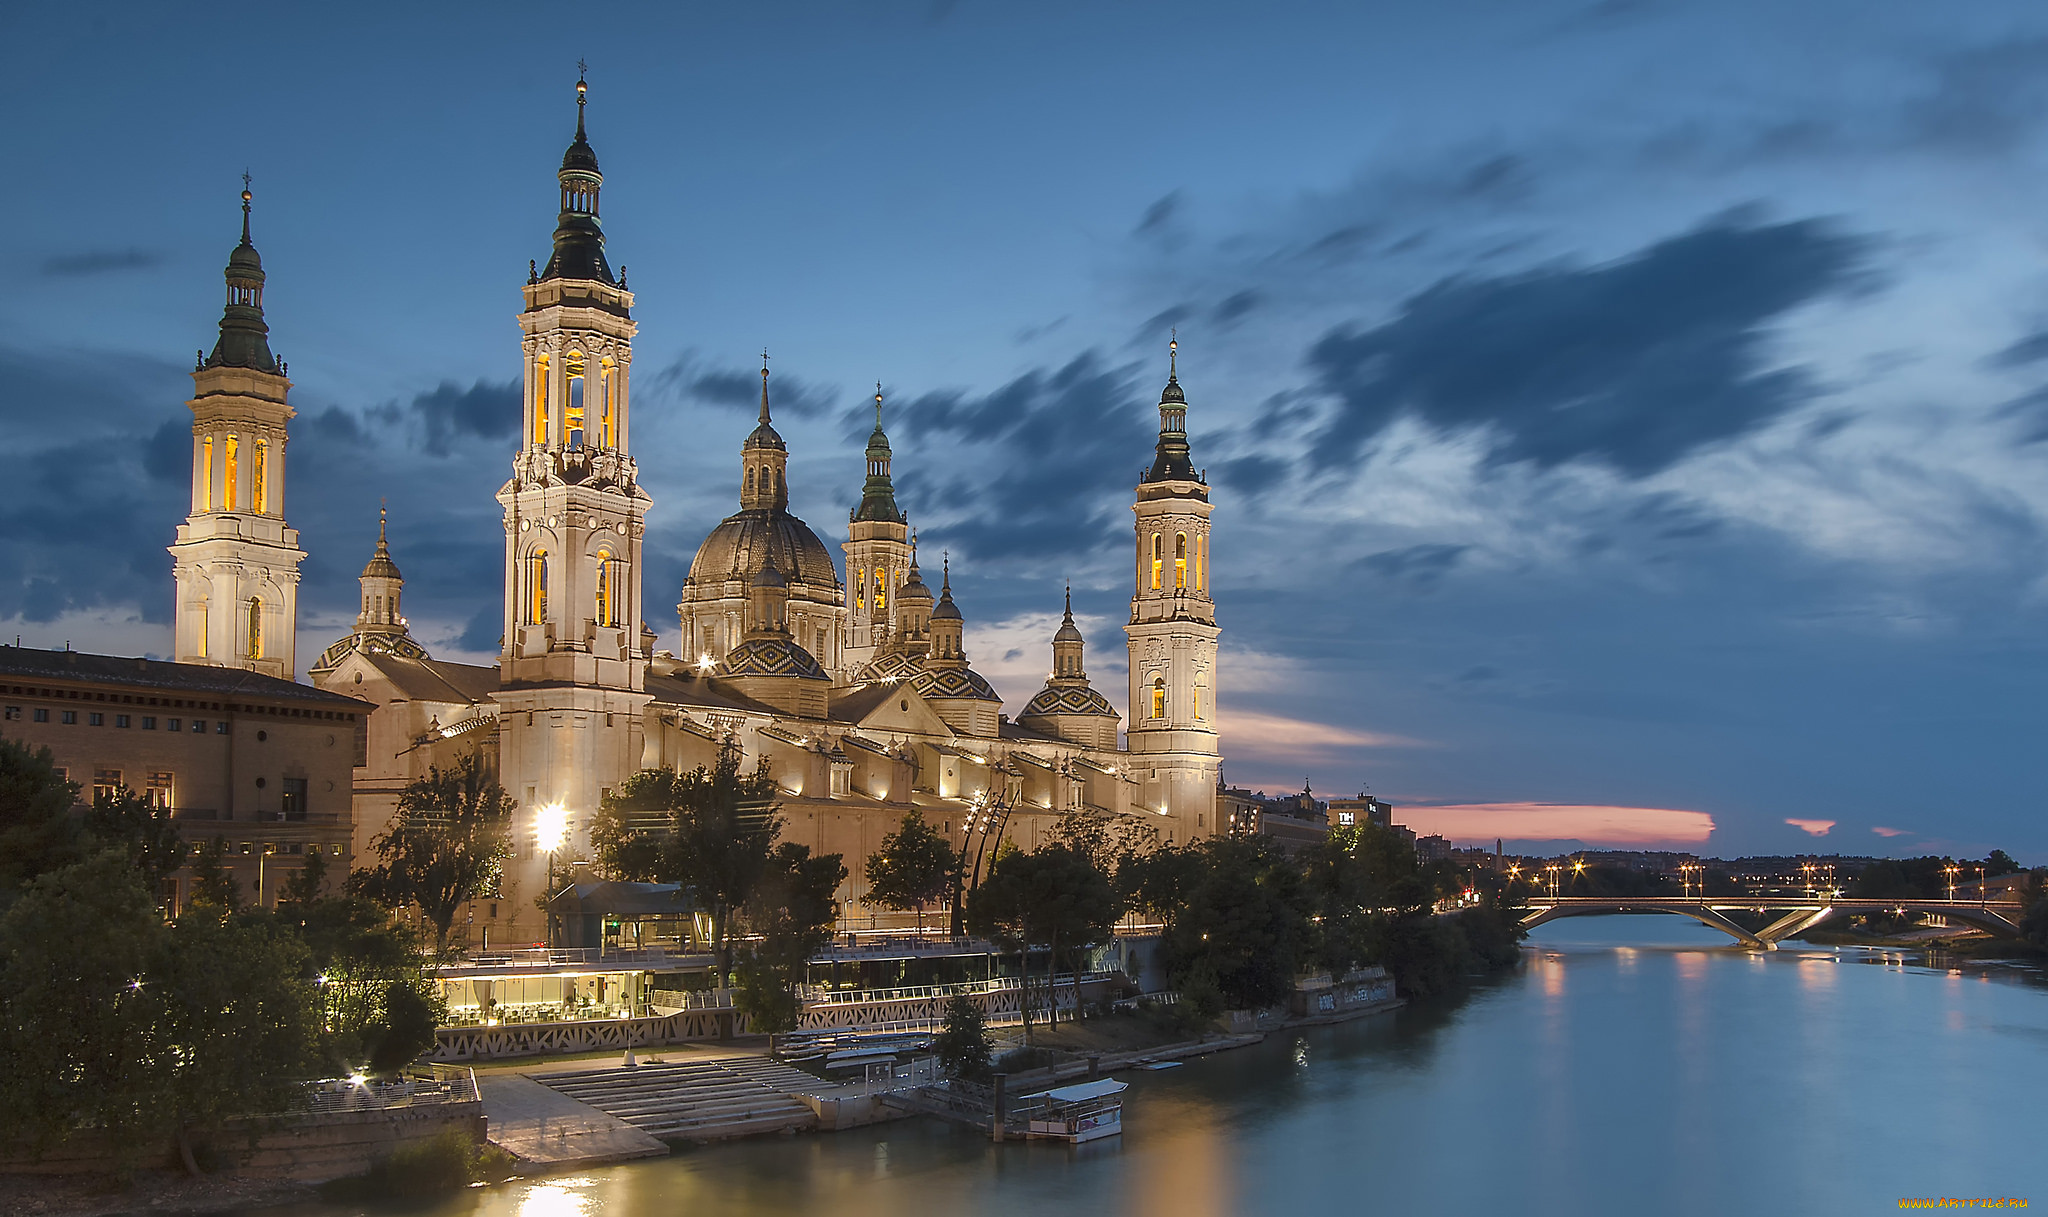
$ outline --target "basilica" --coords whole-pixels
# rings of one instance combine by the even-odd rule
[[[531,264],[518,317],[523,384],[520,442],[500,491],[504,544],[501,652],[494,667],[440,661],[408,633],[403,578],[384,529],[362,576],[357,624],[307,666],[313,685],[372,705],[357,732],[350,851],[363,860],[408,782],[468,751],[481,751],[520,808],[516,853],[497,899],[477,902],[457,928],[505,943],[540,939],[549,874],[586,858],[590,820],[609,791],[643,767],[695,768],[736,747],[779,782],[785,838],[845,857],[842,926],[869,925],[863,862],[913,807],[964,849],[1009,840],[1028,851],[1066,814],[1133,818],[1164,841],[1185,842],[1218,833],[1217,649],[1208,486],[1189,458],[1185,398],[1170,351],[1155,456],[1135,495],[1126,720],[1090,680],[1072,609],[1051,639],[1047,683],[1013,716],[971,661],[947,563],[932,571],[896,498],[882,394],[839,556],[789,507],[788,443],[775,425],[765,363],[757,423],[737,451],[737,508],[705,536],[674,603],[681,646],[659,651],[643,598],[642,551],[651,497],[639,482],[633,443],[633,295],[608,259],[599,208],[604,181],[584,124],[585,86],[578,82],[576,131],[558,171],[560,208],[549,257]],[[177,660],[293,677],[299,538],[283,516],[290,381],[268,344],[261,261],[250,238],[245,191],[243,237],[227,264],[228,299],[217,345],[194,369],[192,510],[175,543]]]

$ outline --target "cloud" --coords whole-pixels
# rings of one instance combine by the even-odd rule
[[[1134,230],[1134,236],[1156,236],[1162,234],[1172,222],[1183,201],[1182,191],[1176,190],[1158,199],[1147,208]]]
[[[1908,834],[1908,830],[1879,826],[1873,826],[1870,831],[1882,837],[1891,838]]]
[[[1466,545],[1436,544],[1419,544],[1401,549],[1376,552],[1356,561],[1356,565],[1388,581],[1404,584],[1411,590],[1426,592],[1433,589],[1471,547]]]
[[[653,385],[659,392],[672,393],[684,399],[724,409],[752,414],[758,412],[762,390],[760,367],[724,368],[706,367],[695,353],[686,353],[653,375]],[[806,419],[825,417],[841,399],[838,391],[784,372],[773,372],[769,385],[771,412],[779,418]]]
[[[1395,734],[1354,729],[1273,714],[1224,707],[1218,709],[1219,727],[1225,755],[1255,761],[1276,758],[1321,758],[1334,751],[1362,748],[1384,749],[1426,746],[1421,741]]]
[[[1796,308],[1861,285],[1869,243],[1817,219],[1760,226],[1727,219],[1663,241],[1617,262],[1586,268],[1557,266],[1501,277],[1448,279],[1406,301],[1395,318],[1371,329],[1340,328],[1327,333],[1309,352],[1310,369],[1335,406],[1312,451],[1321,468],[1343,467],[1394,420],[1410,416],[1442,431],[1477,430],[1488,435],[1494,461],[1528,461],[1545,468],[1573,461],[1596,461],[1636,478],[1663,470],[1700,449],[1757,429],[1811,398],[1816,390],[1800,370],[1768,367],[1767,327]]]
[[[1711,813],[1683,809],[1512,802],[1439,806],[1401,806],[1396,809],[1396,820],[1423,835],[1435,834],[1454,841],[1490,841],[1494,839],[1545,841],[1575,841],[1616,846],[1685,846],[1705,843],[1717,827]]]
[[[409,405],[425,428],[426,450],[436,456],[449,456],[455,443],[465,438],[504,440],[516,436],[522,419],[522,385],[518,379],[496,382],[479,379],[466,389],[452,381],[444,381],[431,390],[416,395]]]
[[[150,269],[164,262],[163,256],[156,252],[130,247],[122,249],[89,250],[47,258],[39,265],[39,272],[46,277],[80,277],[121,271]]]
[[[1787,818],[1784,823],[1800,830],[1815,838],[1826,836],[1836,824],[1836,820],[1821,819]]]

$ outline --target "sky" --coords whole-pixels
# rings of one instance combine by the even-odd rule
[[[1703,853],[2010,854],[2048,863],[2042,699],[2048,640],[2048,12],[2035,5],[1482,0],[1312,5],[961,3],[852,5],[380,6],[266,11],[79,4],[17,13],[0,83],[17,168],[0,201],[0,415],[12,477],[0,498],[0,631],[27,644],[159,656],[170,647],[170,541],[187,503],[190,351],[213,344],[244,170],[251,173],[272,343],[296,382],[285,516],[302,534],[301,661],[347,631],[383,499],[415,635],[439,657],[486,662],[495,654],[503,542],[496,501],[517,432],[518,292],[530,259],[546,260],[578,59],[587,60],[609,256],[637,294],[634,452],[654,501],[644,574],[647,605],[672,605],[697,543],[737,502],[738,444],[751,427],[759,350],[773,352],[778,425],[790,442],[792,507],[835,549],[860,488],[874,382],[885,389],[900,497],[926,549],[950,553],[971,656],[1016,709],[1043,681],[1063,586],[1071,582],[1096,684],[1122,705],[1132,485],[1150,455],[1169,332],[1178,331],[1194,458],[1212,482],[1224,772],[1233,786],[1382,796],[1417,829],[1526,849],[1673,846]],[[676,618],[664,608],[647,622],[674,646]]]

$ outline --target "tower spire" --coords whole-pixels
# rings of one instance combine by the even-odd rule
[[[560,186],[560,209],[552,256],[540,276],[540,280],[596,280],[611,286],[619,286],[604,254],[604,237],[599,215],[603,179],[597,159],[587,138],[585,116],[588,89],[585,66],[579,61],[579,78],[576,86],[577,122],[575,136],[564,155],[558,174]]]
[[[771,422],[768,387],[769,373],[769,351],[764,347],[762,354],[762,362],[761,377],[762,381],[761,402],[758,417],[759,425],[768,426]]]
[[[226,297],[217,344],[200,366],[246,368],[282,375],[281,366],[267,345],[267,330],[262,301],[265,277],[259,254],[251,238],[252,178],[245,170],[241,195],[242,225],[239,244],[231,251],[224,271]]]
[[[1169,341],[1169,378],[1158,405],[1160,424],[1155,459],[1143,480],[1147,483],[1167,481],[1201,481],[1192,464],[1185,426],[1187,404],[1184,392],[1177,379],[1177,329]]]

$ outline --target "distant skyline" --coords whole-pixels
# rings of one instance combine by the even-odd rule
[[[1016,710],[1042,680],[1066,582],[1089,639],[1089,674],[1121,709],[1131,485],[1150,452],[1168,331],[1178,328],[1194,455],[1213,483],[1225,776],[1235,786],[1386,797],[1403,822],[1465,840],[1570,840],[1711,853],[2012,854],[2048,863],[2041,705],[2048,659],[2048,12],[2015,1],[1961,7],[1468,1],[1438,5],[811,5],[562,11],[531,5],[207,13],[115,4],[18,14],[4,96],[19,151],[5,210],[0,399],[15,476],[0,502],[0,630],[29,644],[160,655],[169,649],[171,535],[185,510],[190,352],[212,344],[244,170],[252,175],[272,344],[296,381],[286,517],[303,535],[302,656],[346,632],[384,498],[416,635],[443,658],[495,656],[502,539],[495,500],[517,431],[518,285],[547,248],[579,57],[590,63],[590,136],[604,168],[607,249],[636,292],[637,447],[649,491],[648,623],[675,646],[674,598],[697,542],[737,504],[737,458],[766,345],[797,511],[835,548],[859,489],[874,381],[883,381],[901,499],[929,552],[950,551],[971,654]]]

